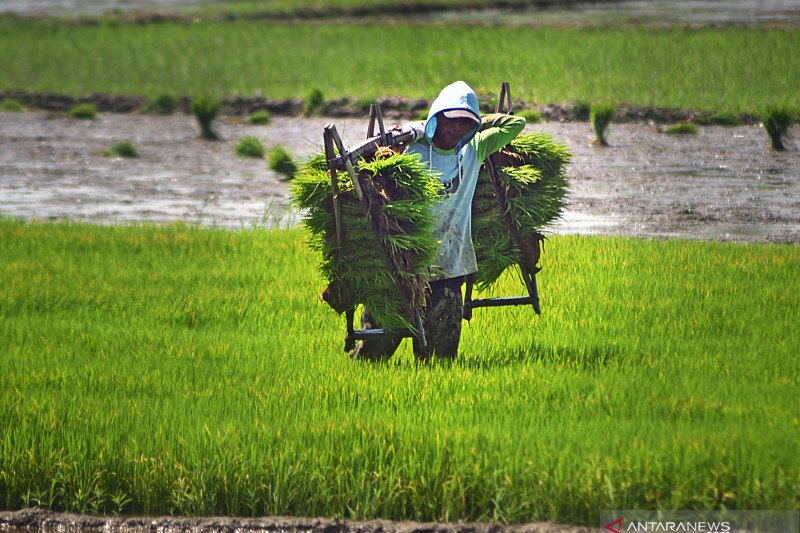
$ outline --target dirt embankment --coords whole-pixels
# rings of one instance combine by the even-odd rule
[[[0,92],[0,101],[7,98],[18,100],[29,108],[55,112],[65,112],[78,103],[92,103],[100,112],[123,113],[143,112],[147,109],[149,101],[146,97],[121,95],[91,94],[78,97],[62,94],[16,91]],[[661,124],[691,121],[698,124],[711,124],[713,120],[711,112],[688,109],[663,108],[650,106],[619,105],[616,113],[615,122],[622,123],[651,122]],[[222,113],[233,116],[245,116],[259,110],[266,110],[276,115],[289,116],[302,116],[305,104],[303,99],[273,99],[262,97],[235,96],[224,98],[222,105]],[[550,122],[585,122],[589,120],[589,106],[585,103],[532,105],[518,99],[514,104],[517,110],[536,109],[541,115],[543,120]],[[407,118],[416,116],[428,110],[430,104],[427,100],[399,97],[382,97],[377,100],[384,115],[390,118]],[[331,117],[360,117],[368,116],[371,101],[348,98],[327,100],[315,114]],[[177,110],[186,113],[190,112],[190,96],[179,97]],[[740,124],[757,124],[760,118],[749,114],[743,114],[738,117]],[[494,111],[494,101],[484,97],[481,101],[481,110],[485,113]]]
[[[355,521],[332,518],[270,517],[248,518],[222,517],[189,518],[177,517],[107,517],[59,513],[38,509],[27,509],[13,512],[0,512],[0,530],[16,530],[63,531],[68,530],[137,532],[150,531],[162,533],[175,532],[282,532],[333,533],[560,533],[596,533],[601,530],[580,526],[573,526],[543,522],[508,526],[485,523],[441,523],[403,522],[384,520]]]

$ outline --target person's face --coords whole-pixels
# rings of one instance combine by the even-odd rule
[[[453,149],[458,141],[474,127],[475,122],[467,118],[448,118],[441,114],[437,116],[437,128],[433,138],[433,142],[436,147],[446,150]]]

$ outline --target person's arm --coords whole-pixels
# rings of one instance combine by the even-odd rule
[[[522,117],[512,115],[498,114],[491,114],[482,117],[482,122],[478,132],[475,136],[474,140],[479,162],[483,161],[490,155],[498,151],[504,146],[513,140],[524,128],[526,124],[526,120]]]

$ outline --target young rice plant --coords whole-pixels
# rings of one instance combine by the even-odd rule
[[[263,145],[259,139],[255,136],[249,135],[241,138],[235,148],[235,154],[241,157],[260,158],[264,158],[265,154],[265,150]]]
[[[593,145],[607,147],[608,143],[605,137],[606,130],[616,114],[616,105],[611,102],[596,102],[591,105],[590,112],[590,120],[595,133]]]
[[[325,281],[316,270],[317,256],[305,248],[305,230],[205,229],[184,224],[96,226],[74,223],[29,223],[2,218],[0,228],[0,425],[2,429],[0,501],[7,511],[35,505],[54,510],[100,513],[255,516],[286,515],[438,521],[554,522],[597,525],[598,510],[616,508],[797,509],[800,480],[797,398],[800,394],[796,291],[787,290],[787,281],[800,279],[799,246],[568,236],[550,237],[538,280],[544,314],[537,318],[528,307],[480,309],[463,329],[459,358],[452,364],[417,365],[407,341],[389,364],[354,362],[343,353],[344,322],[317,299]],[[507,274],[483,297],[520,294],[523,284]]]

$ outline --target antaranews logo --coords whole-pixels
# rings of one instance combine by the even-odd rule
[[[633,510],[618,509],[601,511],[599,524],[605,526],[604,533],[740,533],[749,532],[772,533],[800,533],[800,510]]]
[[[625,517],[620,517],[620,518],[612,522],[605,525],[605,529],[611,532],[616,533],[622,533],[622,525]]]
[[[612,533],[625,533],[629,532],[644,533],[730,533],[732,530],[731,523],[727,521],[685,520],[673,521],[675,520],[631,520],[626,526],[624,517],[621,517],[605,525],[605,529]]]

